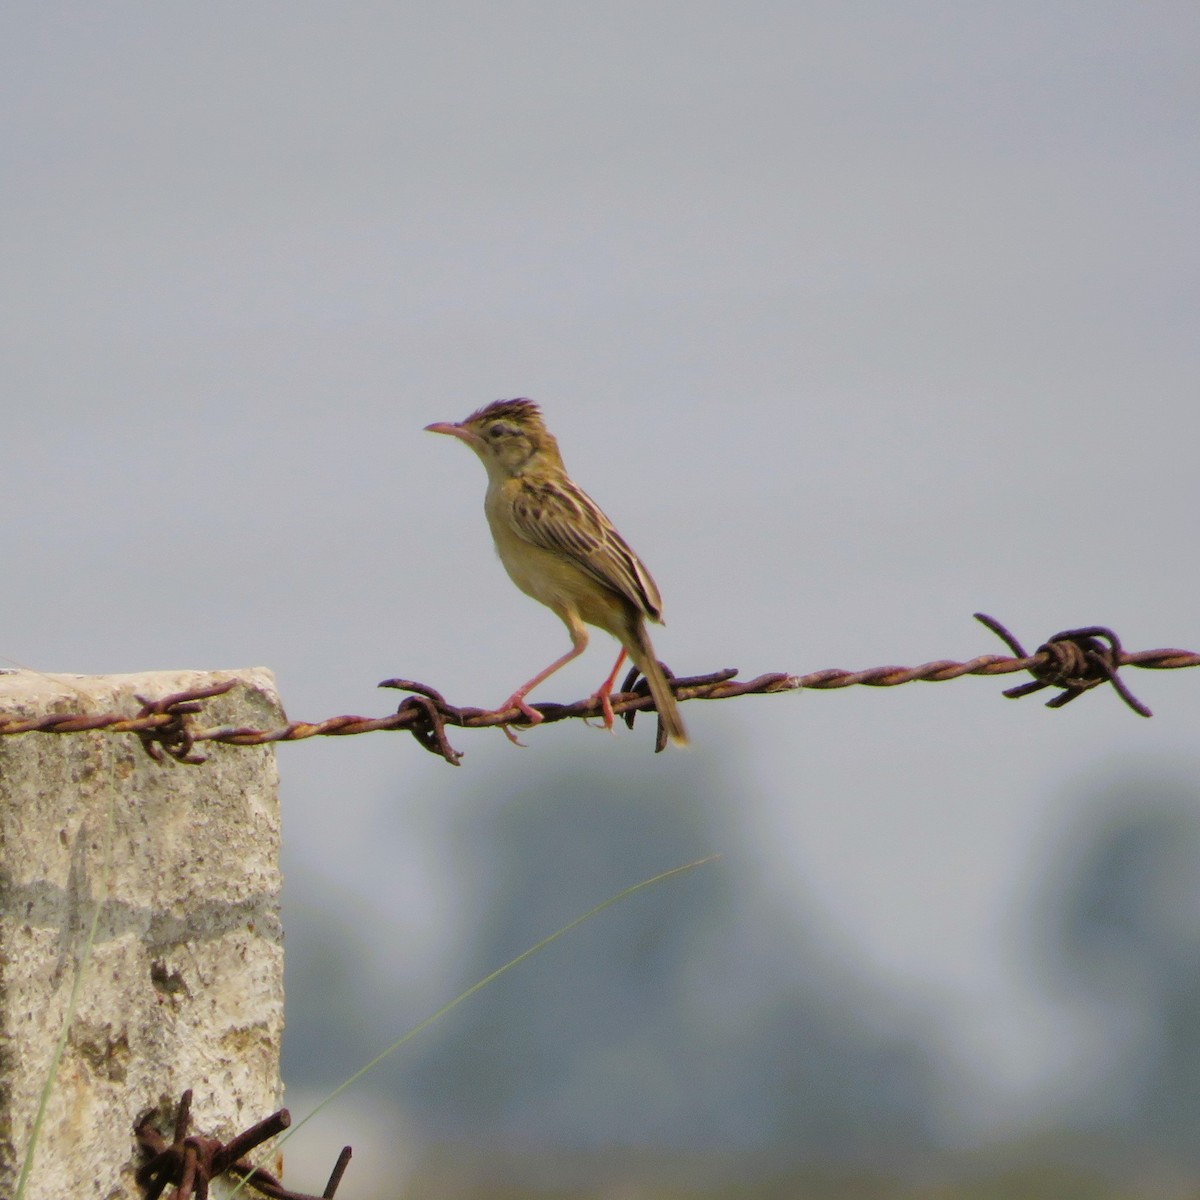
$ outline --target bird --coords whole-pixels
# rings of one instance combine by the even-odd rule
[[[567,474],[556,440],[546,427],[538,404],[526,398],[493,401],[459,422],[437,422],[424,427],[428,431],[455,437],[470,447],[481,460],[489,476],[484,506],[498,556],[516,587],[552,610],[565,623],[573,647],[513,692],[499,711],[516,708],[532,726],[544,717],[526,702],[526,695],[588,647],[588,624],[611,634],[622,646],[616,663],[596,694],[606,729],[614,727],[610,693],[626,655],[646,679],[667,736],[678,746],[689,742],[676,698],[656,657],[646,626],[647,620],[662,624],[662,601],[654,579],[602,510]]]

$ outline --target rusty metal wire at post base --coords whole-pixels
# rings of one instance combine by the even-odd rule
[[[173,1141],[169,1144],[151,1122],[152,1112],[145,1114],[135,1125],[134,1136],[145,1159],[135,1173],[136,1183],[143,1189],[144,1200],[158,1200],[170,1186],[169,1200],[204,1200],[208,1195],[211,1181],[225,1175],[234,1177],[270,1200],[333,1200],[351,1156],[350,1146],[344,1147],[320,1197],[286,1189],[274,1174],[247,1161],[244,1156],[290,1126],[291,1118],[287,1109],[282,1109],[225,1143],[218,1139],[188,1134],[193,1090],[187,1089],[181,1097],[174,1124]]]
[[[981,655],[966,661],[936,660],[911,667],[881,666],[860,670],[828,669],[797,675],[777,671],[738,681],[735,667],[687,678],[667,675],[679,701],[714,700],[800,690],[833,690],[854,686],[893,687],[912,682],[942,682],[968,675],[985,676],[1030,672],[1034,679],[1003,692],[1014,699],[1051,686],[1063,690],[1046,704],[1054,709],[1107,682],[1127,705],[1144,717],[1151,711],[1133,696],[1117,672],[1123,667],[1163,670],[1200,666],[1200,653],[1176,648],[1126,652],[1114,632],[1098,625],[1060,632],[1027,655],[1018,640],[995,619],[979,613],[975,617],[1007,644],[1013,655]],[[495,710],[451,705],[436,689],[416,681],[396,678],[383,681],[379,686],[410,692],[395,712],[384,717],[336,716],[316,723],[297,721],[272,729],[227,725],[197,729],[188,719],[202,709],[202,701],[229,691],[237,680],[151,700],[138,697],[144,707],[135,717],[118,714],[51,714],[36,718],[0,717],[0,736],[35,732],[57,734],[98,730],[136,734],[152,757],[191,764],[204,761],[194,747],[205,742],[250,746],[396,730],[408,731],[422,747],[456,766],[463,756],[448,740],[447,727],[476,728],[519,726],[525,724],[518,709]],[[636,714],[655,709],[644,680],[631,671],[611,701],[612,711],[632,727]],[[569,704],[533,703],[544,723],[601,717],[601,705],[594,696]],[[660,726],[655,749],[662,749],[666,741]]]

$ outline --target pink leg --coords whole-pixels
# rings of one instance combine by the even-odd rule
[[[588,642],[586,633],[581,630],[577,632],[572,631],[572,649],[557,659],[546,668],[520,687],[499,707],[500,712],[516,706],[531,726],[543,721],[542,714],[524,702],[525,696],[533,689],[566,664],[584,652]],[[504,730],[511,741],[516,740],[505,725]]]
[[[614,726],[614,715],[611,704],[611,696],[617,675],[626,658],[626,652],[623,647],[611,672],[594,696],[600,701],[604,726],[607,730],[612,731]]]

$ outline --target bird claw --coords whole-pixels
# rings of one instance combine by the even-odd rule
[[[515,707],[526,719],[529,726],[535,726],[544,720],[543,714],[533,708],[526,703],[521,693],[515,693],[506,700],[496,711],[505,712]],[[509,741],[516,746],[527,748],[525,743],[520,742],[507,722],[499,726]]]
[[[610,694],[606,691],[601,691],[593,694],[592,701],[598,701],[601,707],[601,717],[603,728],[615,736],[615,717],[612,707]],[[582,722],[592,728],[597,728],[589,718],[584,718]]]

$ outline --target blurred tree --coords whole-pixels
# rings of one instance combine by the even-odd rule
[[[586,1150],[619,1145],[702,1150],[717,1156],[753,1150],[759,1162],[874,1160],[910,1157],[924,1148],[934,1095],[924,1033],[894,1002],[872,991],[802,914],[774,899],[752,850],[738,831],[750,809],[745,785],[724,783],[694,756],[679,755],[674,764],[576,765],[530,786],[528,773],[492,781],[486,807],[473,813],[461,830],[460,877],[477,888],[477,926],[465,959],[462,983],[481,977],[600,900],[658,871],[719,850],[723,860],[610,909],[487,990],[441,1024],[396,1077],[431,1134],[485,1144]]]
[[[1191,778],[1157,772],[1114,779],[1088,802],[1082,822],[1068,837],[1061,865],[1038,914],[1046,933],[1043,944],[1050,976],[1106,1023],[1109,1063],[1106,1085],[1079,1099],[1086,1122],[1106,1124],[1193,1164],[1200,1164],[1196,1132],[1200,1125],[1200,786]]]

